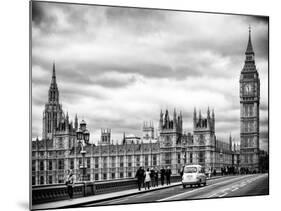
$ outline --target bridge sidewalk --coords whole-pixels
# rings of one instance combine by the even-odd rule
[[[68,208],[75,207],[92,203],[103,202],[101,201],[116,199],[137,194],[141,194],[144,193],[168,188],[181,185],[181,182],[177,182],[173,183],[169,184],[171,185],[166,185],[162,186],[160,185],[157,187],[153,187],[148,190],[144,190],[144,187],[140,192],[137,188],[123,191],[116,192],[104,194],[95,195],[84,197],[65,200],[53,202],[44,203],[35,205],[32,206],[32,210],[57,209],[55,208]],[[210,179],[216,179],[222,177],[220,176],[215,176],[217,177],[213,177]]]

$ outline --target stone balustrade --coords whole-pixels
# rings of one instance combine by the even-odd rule
[[[115,192],[126,190],[137,188],[137,181],[134,177],[130,179],[120,179],[104,181],[88,182],[80,182],[75,184],[73,191],[73,197],[75,198],[88,196],[93,195]],[[67,186],[63,184],[51,184],[53,185],[48,185],[32,186],[32,203],[37,204],[62,200],[68,199],[69,197],[67,191]],[[171,176],[171,182],[178,182],[181,180],[180,176]],[[160,184],[160,178],[159,181]]]

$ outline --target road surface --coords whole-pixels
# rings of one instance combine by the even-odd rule
[[[85,205],[86,207],[93,206],[110,205],[135,203],[152,202],[183,200],[199,199],[229,197],[243,196],[265,195],[269,194],[268,174],[255,174],[253,175],[248,175],[228,176],[219,178],[212,180],[207,181],[207,186],[203,187],[188,187],[184,189],[182,186],[175,186],[170,188],[157,190],[145,193],[141,193],[127,197],[118,198],[118,199],[104,201]]]

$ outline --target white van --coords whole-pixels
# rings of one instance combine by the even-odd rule
[[[187,187],[186,186],[186,185],[190,185],[191,187],[194,185],[198,185],[198,188],[202,183],[205,187],[206,185],[206,177],[204,168],[200,165],[186,165],[184,168],[183,172],[182,181],[183,188]]]

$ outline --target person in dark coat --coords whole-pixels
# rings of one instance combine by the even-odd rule
[[[159,172],[157,168],[155,170],[155,177],[154,175],[155,179],[155,184],[158,188],[158,182]]]
[[[144,171],[141,166],[140,168],[139,166],[139,168],[136,173],[135,177],[137,178],[138,188],[140,192],[142,184],[143,183],[144,175]]]
[[[65,183],[67,187],[67,191],[70,198],[71,199],[73,198],[73,194],[74,180],[74,176],[72,170],[69,169],[67,172],[66,178],[65,179]]]
[[[184,167],[186,166],[182,166],[181,171],[180,169],[180,174],[181,178],[182,178],[184,171]]]
[[[162,187],[164,185],[165,171],[164,167],[162,166],[161,170],[160,171],[160,175],[161,183]]]
[[[166,181],[168,186],[170,183],[170,179],[172,172],[171,174],[171,170],[169,166],[168,166],[165,173],[166,173]]]
[[[151,187],[155,187],[155,171],[152,167],[150,171],[151,183]]]

